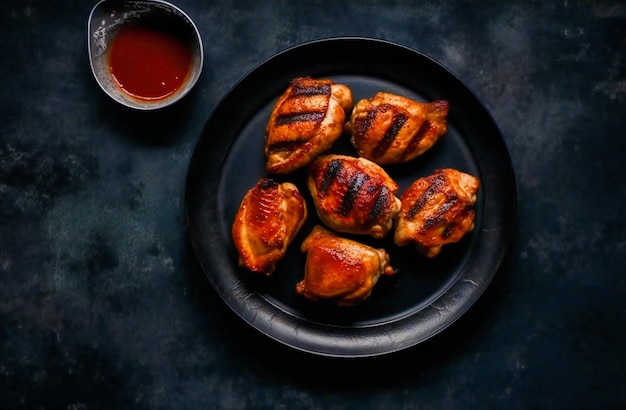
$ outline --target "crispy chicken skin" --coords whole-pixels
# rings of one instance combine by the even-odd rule
[[[408,162],[431,148],[447,131],[447,116],[449,109],[449,103],[443,99],[427,103],[418,102],[403,96],[379,91],[373,98],[360,100],[354,107],[350,120],[345,126],[346,132],[350,134],[350,141],[357,150],[359,155],[380,164],[396,164]]]
[[[329,149],[333,144],[343,133],[347,112],[352,108],[353,102],[352,92],[347,86],[335,83],[328,79],[314,79],[310,77],[299,77],[292,80],[286,91],[280,96],[271,113],[266,129],[265,143],[266,171],[271,174],[288,174],[308,164],[316,157]]]
[[[389,254],[383,249],[377,249],[350,239],[342,238],[317,224],[302,243],[301,250],[307,253],[304,279],[296,284],[296,292],[312,301],[325,300],[333,302],[341,306],[349,306],[358,304],[368,298],[381,275],[394,275],[394,270],[390,263]]]
[[[232,229],[232,238],[239,255],[239,265],[253,272],[269,276],[274,272],[277,262],[282,259],[289,245],[306,221],[307,215],[306,204],[297,187],[293,184],[288,182],[280,183],[272,179],[263,177],[245,195],[236,214]]]
[[[393,220],[400,209],[400,200],[395,195],[399,188],[397,183],[378,165],[366,159],[343,155],[333,154],[329,154],[318,157],[308,168],[307,184],[312,196],[317,214],[326,226],[338,232],[356,234],[370,235],[376,238],[383,238],[393,227]]]
[[[402,208],[398,217],[394,238],[394,242],[399,246],[403,246],[414,243],[419,251],[431,259],[440,253],[443,245],[457,242],[467,233],[474,229],[475,212],[474,208],[480,183],[479,179],[473,176],[454,169],[446,168],[437,170],[429,176],[416,180],[401,196]]]

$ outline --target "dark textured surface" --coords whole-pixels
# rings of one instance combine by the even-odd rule
[[[423,408],[427,409],[506,408],[621,408],[625,407],[626,277],[625,167],[626,143],[626,6],[621,2],[455,2],[183,1],[177,2],[196,22],[204,38],[206,65],[197,87],[181,104],[158,114],[128,112],[107,99],[91,76],[86,49],[86,19],[94,2],[34,1],[4,1],[0,6],[0,76],[4,79],[0,94],[0,395],[3,408],[89,409],[94,408],[281,408]],[[518,176],[519,225],[509,258],[484,296],[460,321],[431,341],[405,352],[372,360],[328,360],[292,352],[263,337],[241,321],[220,300],[197,265],[188,243],[184,217],[184,182],[189,159],[206,118],[227,91],[252,68],[275,53],[305,41],[343,35],[383,38],[414,48],[438,60],[465,81],[485,103],[503,132]]]

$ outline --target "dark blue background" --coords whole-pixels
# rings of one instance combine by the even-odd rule
[[[107,99],[92,77],[87,56],[87,18],[95,1],[4,1],[0,6],[0,373],[1,408],[89,409],[312,408],[328,409],[617,408],[626,406],[626,297],[626,220],[623,213],[626,196],[626,6],[623,2],[379,1],[176,1],[196,21],[204,40],[205,69],[194,91],[179,104],[158,114],[129,112]],[[375,359],[341,360],[310,357],[277,345],[238,319],[219,298],[200,269],[188,244],[184,213],[184,182],[190,157],[209,113],[239,79],[271,55],[303,42],[335,36],[367,36],[393,41],[427,54],[450,69],[478,94],[502,130],[517,174],[519,220],[510,255],[485,294],[463,318],[431,341],[401,353]]]

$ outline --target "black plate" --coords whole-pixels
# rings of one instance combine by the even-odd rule
[[[359,38],[335,38],[302,44],[275,55],[248,74],[226,95],[208,119],[191,160],[187,178],[186,197],[187,222],[191,241],[201,265],[210,281],[224,301],[244,320],[264,334],[295,349],[326,356],[357,357],[381,355],[416,345],[443,330],[461,316],[486,289],[504,257],[515,222],[516,184],[508,150],[494,121],[478,98],[453,74],[435,61],[411,49],[382,40]],[[303,276],[305,256],[299,249],[301,241],[318,221],[301,171],[286,178],[295,182],[308,202],[310,218],[271,278],[259,277],[238,267],[236,250],[232,244],[230,229],[240,202],[246,192],[264,175],[264,129],[272,107],[292,78],[305,75],[328,78],[352,88],[355,101],[371,97],[378,91],[389,91],[422,101],[449,100],[448,133],[429,151],[408,164],[385,168],[400,185],[400,193],[414,180],[442,167],[452,167],[478,176],[482,183],[478,196],[476,229],[458,243],[447,246],[437,258],[428,260],[410,247],[398,248],[389,237],[374,243],[390,252],[392,265],[399,270],[395,276],[381,277],[369,299],[356,307],[342,308],[308,301],[295,293],[294,287]],[[345,136],[333,146],[332,152],[357,155]]]

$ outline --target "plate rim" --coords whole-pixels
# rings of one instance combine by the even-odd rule
[[[216,105],[205,122],[190,159],[185,188],[185,217],[190,241],[196,257],[204,273],[220,297],[240,318],[264,335],[293,349],[320,356],[350,358],[378,356],[393,353],[420,344],[446,329],[468,311],[485,291],[499,270],[511,245],[517,217],[517,182],[509,151],[502,134],[492,115],[474,91],[444,65],[423,53],[401,44],[377,38],[348,36],[350,37],[331,37],[300,43],[278,52],[257,65],[235,83]],[[429,306],[436,310],[441,309],[440,318],[429,316],[426,328],[416,334],[402,332],[400,340],[390,341],[398,333],[388,332],[386,327],[417,327],[422,325],[414,313],[393,321],[391,326],[384,323],[375,326],[347,327],[320,324],[294,317],[255,292],[248,292],[238,287],[239,283],[231,283],[231,292],[225,292],[224,285],[210,272],[205,259],[201,252],[190,209],[193,182],[195,177],[193,172],[197,164],[200,146],[206,143],[208,128],[222,107],[241,90],[251,78],[277,61],[312,47],[322,47],[330,45],[345,46],[358,44],[395,49],[425,60],[456,81],[489,120],[489,125],[497,134],[500,152],[505,157],[498,160],[506,165],[506,178],[509,182],[507,196],[511,199],[505,212],[511,220],[501,229],[509,234],[503,239],[498,238],[497,253],[492,256],[490,273],[477,278],[464,270],[436,300],[443,302],[436,308],[432,302]],[[217,217],[217,194],[213,193],[210,198],[213,205],[205,210],[212,219]],[[234,139],[227,141],[216,141],[227,157],[228,150]],[[288,329],[295,333],[295,337],[286,339],[282,333],[277,334],[276,329]],[[272,312],[261,312],[263,317],[258,317],[256,310],[260,307]],[[462,290],[466,296],[460,301],[455,299]],[[364,342],[361,328],[367,333]],[[222,268],[219,260],[217,266],[213,270]],[[210,246],[225,247],[219,245],[211,242]],[[478,240],[487,233],[480,232]],[[269,316],[271,323],[263,323]],[[303,339],[300,335],[306,335],[310,340]],[[380,330],[372,335],[372,329]],[[248,307],[242,311],[243,304]],[[486,197],[484,207],[488,205]]]

